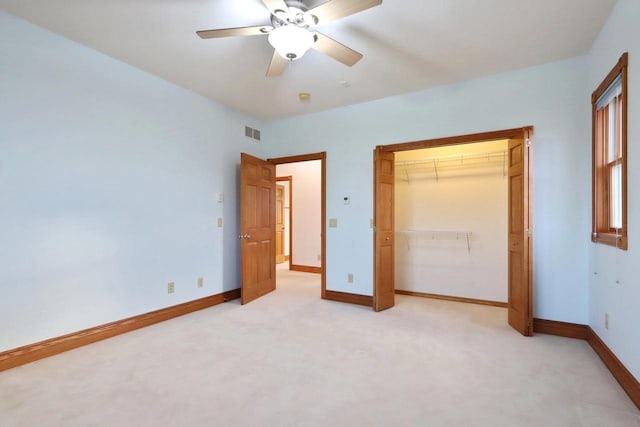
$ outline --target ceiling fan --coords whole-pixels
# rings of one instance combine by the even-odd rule
[[[327,23],[365,10],[381,4],[383,0],[330,0],[309,10],[302,1],[284,0],[261,0],[270,12],[271,25],[256,26],[196,31],[197,35],[203,39],[239,36],[268,35],[268,41],[275,49],[266,75],[269,77],[281,75],[288,63],[302,57],[308,49],[312,48],[348,66],[352,66],[362,58],[362,54],[342,44],[319,32],[309,29],[318,25]]]

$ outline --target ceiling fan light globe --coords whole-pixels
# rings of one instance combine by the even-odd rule
[[[268,40],[271,45],[277,51],[279,55],[288,60],[296,60],[302,57],[313,44],[315,40],[312,33],[305,29],[294,25],[287,25],[276,28],[269,33]]]

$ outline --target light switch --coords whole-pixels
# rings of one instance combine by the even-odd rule
[[[222,203],[224,200],[224,193],[220,192],[216,194],[216,200],[218,203]]]
[[[329,227],[333,228],[337,228],[337,219],[335,218],[330,218],[329,221]]]
[[[223,219],[221,218],[217,218],[217,227],[222,228],[223,224]]]
[[[350,203],[350,198],[347,196],[346,195],[343,199],[344,204],[347,205]]]

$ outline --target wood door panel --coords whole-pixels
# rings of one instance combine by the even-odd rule
[[[270,223],[274,218],[271,217],[270,206],[270,198],[272,195],[272,191],[268,188],[259,187],[258,191],[259,199],[258,207],[259,211],[257,212],[258,216],[258,227],[263,228],[268,228]]]
[[[510,147],[509,151],[510,159],[509,164],[510,162],[510,166],[520,169],[522,168],[523,158],[523,148],[521,145],[517,145],[519,146]]]
[[[258,286],[259,282],[259,265],[257,260],[259,260],[259,248],[257,242],[248,242],[243,248],[242,277],[241,296],[244,295],[247,302],[259,295],[259,290]]]
[[[394,173],[394,160],[392,159],[387,159],[381,158],[380,161],[380,170],[382,175],[393,175]]]
[[[521,253],[514,251],[509,251],[509,272],[510,276],[509,285],[509,300],[512,302],[511,305],[517,308],[522,306],[523,298],[522,286],[519,286],[520,282],[520,276],[523,270],[523,265]]]
[[[244,171],[246,174],[248,178],[253,178],[257,176],[258,167],[257,165],[253,163],[250,163],[246,165],[246,171]]]
[[[523,204],[520,202],[515,202],[510,204],[509,215],[509,233],[518,234],[524,230],[523,215]],[[522,175],[516,175],[518,176],[509,177],[510,183],[509,188],[511,189],[510,196],[513,199],[517,201],[522,200],[523,194],[523,179]]]
[[[374,154],[374,181],[375,185],[374,194],[374,296],[374,311],[380,311],[393,307],[395,303],[395,294],[394,271],[395,266],[394,253],[394,187],[395,183],[394,172],[394,152],[382,152],[379,147]]]
[[[394,300],[395,298],[395,287],[388,286],[384,286],[380,288],[378,293],[381,300],[385,301]],[[393,255],[394,248],[392,244],[380,245],[380,259],[385,260],[394,259]],[[394,283],[394,269],[390,268],[386,268],[380,270],[381,280],[384,283]]]
[[[271,279],[271,267],[270,269],[271,261],[271,250],[272,242],[269,240],[265,240],[260,242],[259,243],[259,267],[258,271],[259,271],[258,281],[260,282],[265,281]]]
[[[275,247],[276,243],[275,226],[275,166],[263,160],[241,153],[241,249],[241,301],[245,304],[275,289]]]
[[[382,182],[380,185],[380,195],[381,203],[392,206],[394,202],[393,199],[394,192],[394,188],[393,184]],[[378,225],[381,230],[390,230],[394,228],[392,211],[389,209],[382,209],[378,217]]]
[[[274,173],[272,172],[276,171],[273,168],[267,167],[263,165],[260,169],[260,170],[262,174],[262,179],[267,181],[271,181],[275,179]]]

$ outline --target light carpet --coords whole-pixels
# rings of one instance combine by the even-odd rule
[[[236,300],[0,373],[0,426],[12,426],[546,426],[640,427],[640,413],[585,341],[539,334],[525,339],[507,326],[505,309],[398,295],[396,307],[378,314],[366,307],[321,300],[319,275],[279,271],[278,290],[244,307]]]

